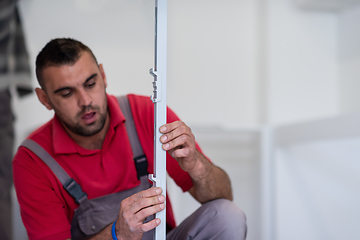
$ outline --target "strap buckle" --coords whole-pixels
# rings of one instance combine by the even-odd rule
[[[83,192],[80,185],[72,178],[70,178],[63,186],[70,195],[74,198],[76,203],[79,204],[85,200],[86,198],[87,200],[87,194]]]
[[[148,170],[147,172],[148,165],[147,160],[145,155],[140,155],[142,156],[134,157],[135,166],[137,173],[137,177],[139,181],[141,179],[139,178],[145,175],[148,175]]]

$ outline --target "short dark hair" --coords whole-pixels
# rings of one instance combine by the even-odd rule
[[[71,65],[77,62],[81,55],[81,52],[85,51],[90,53],[93,57],[97,65],[96,58],[90,48],[85,45],[79,41],[69,38],[56,38],[49,41],[37,56],[36,61],[36,73],[37,79],[41,87],[44,89],[44,80],[42,74],[44,69],[49,66],[54,66]]]

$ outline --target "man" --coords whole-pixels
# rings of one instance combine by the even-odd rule
[[[63,169],[80,185],[90,201],[103,201],[109,204],[108,198],[129,191],[134,192],[116,202],[117,209],[107,212],[90,209],[95,205],[88,204],[89,214],[79,212],[84,204],[73,199],[46,164],[28,148],[20,147],[13,160],[14,181],[21,210],[22,218],[30,239],[82,239],[78,233],[83,234],[92,239],[151,239],[151,231],[160,224],[160,220],[151,218],[155,213],[163,210],[165,199],[161,189],[145,187],[135,191],[139,186],[148,184],[138,179],[133,160],[133,156],[124,123],[126,119],[120,109],[115,97],[106,94],[107,81],[102,64],[98,64],[91,50],[80,42],[72,39],[54,39],[47,44],[37,56],[36,65],[37,78],[41,87],[35,90],[39,100],[46,108],[55,112],[54,118],[27,137],[37,143],[50,154]],[[169,109],[167,123],[158,130],[163,133],[161,140],[163,147],[167,152],[167,172],[184,191],[188,191],[197,200],[203,204],[197,211],[176,228],[172,213],[169,198],[167,200],[167,225],[173,228],[167,235],[167,239],[210,239],[245,239],[246,227],[244,214],[232,202],[232,192],[229,178],[224,171],[210,162],[202,153],[190,128]],[[128,98],[141,145],[148,162],[147,172],[151,173],[153,168],[153,105],[149,98],[130,94]],[[102,229],[98,229],[89,222],[114,213],[116,217],[105,225]],[[117,236],[111,236],[112,226]],[[109,205],[104,203],[99,209]]]

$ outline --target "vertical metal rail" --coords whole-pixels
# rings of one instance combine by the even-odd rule
[[[273,196],[275,191],[274,186],[274,155],[274,130],[269,126],[265,126],[260,129],[260,157],[261,175],[261,210],[261,239],[266,240],[275,240],[275,235],[274,235],[276,227],[274,221],[275,217],[274,204],[274,198]]]
[[[155,0],[155,61],[154,68],[150,69],[150,74],[152,74],[154,78],[153,85],[153,94],[151,98],[155,106],[154,113],[154,174],[150,174],[149,177],[155,187],[161,187],[166,198],[166,151],[163,150],[160,140],[161,134],[159,131],[160,126],[166,124],[166,107],[167,109],[166,99],[167,63],[167,0]],[[155,230],[155,234],[154,239],[159,240],[166,240],[166,207],[163,211],[157,213],[155,217],[160,219],[161,223]]]

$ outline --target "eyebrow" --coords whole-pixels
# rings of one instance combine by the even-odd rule
[[[96,76],[97,76],[97,73],[92,74],[90,77],[89,77],[86,79],[85,84],[87,82]]]
[[[63,87],[58,89],[57,89],[53,92],[55,93],[62,92],[60,91],[72,89],[71,87]],[[96,76],[97,76],[97,73],[95,73],[93,74],[85,80],[85,84],[87,82]]]

